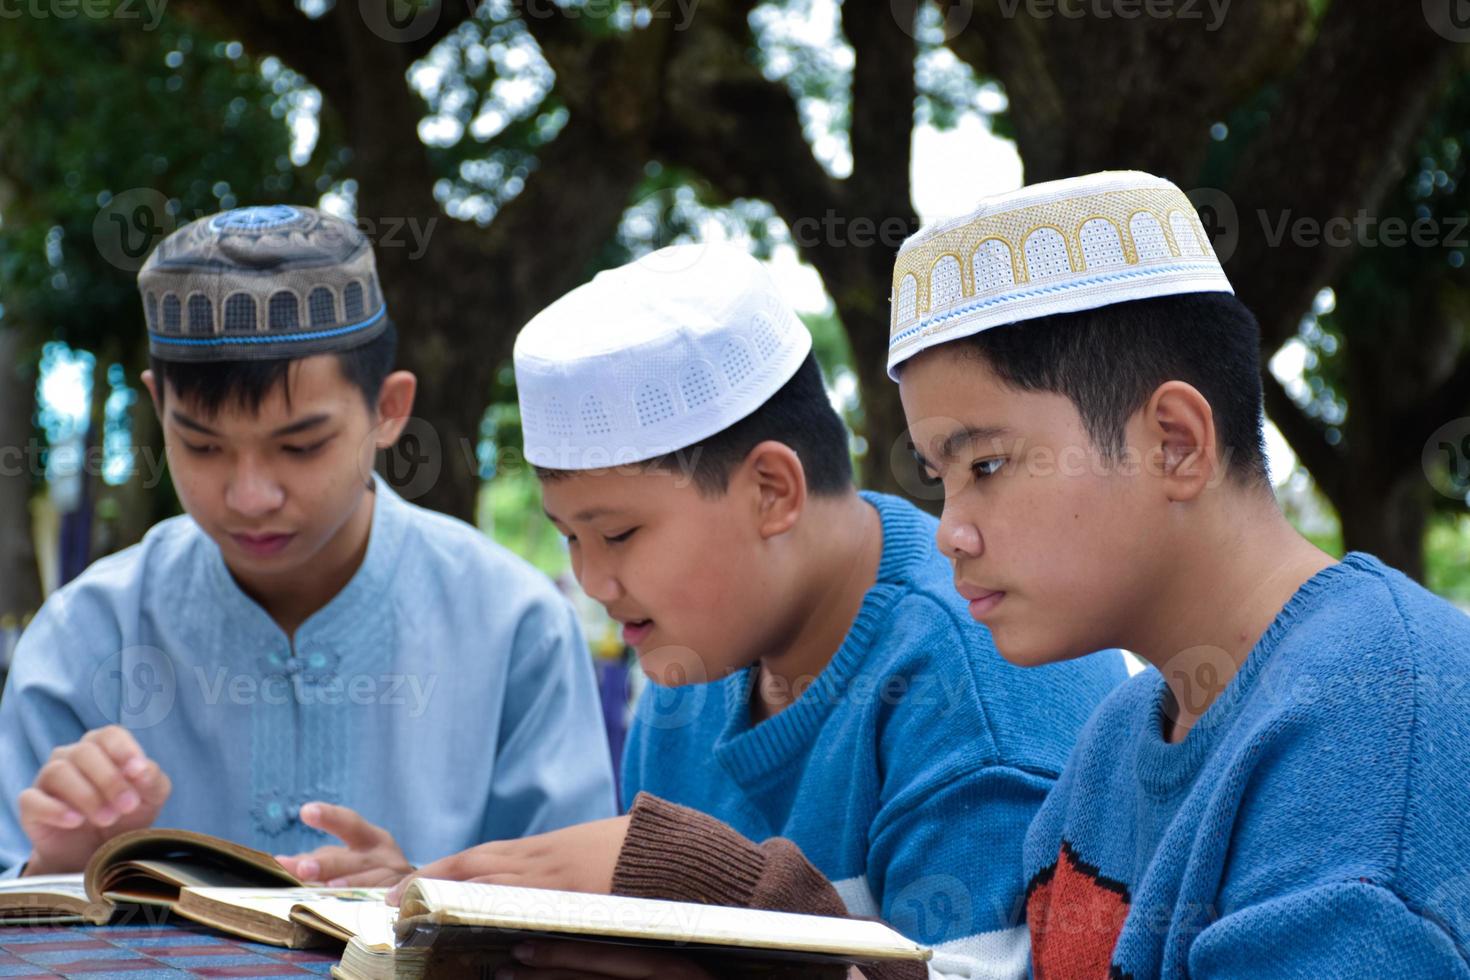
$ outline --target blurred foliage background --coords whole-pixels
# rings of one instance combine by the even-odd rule
[[[1192,3],[1064,5],[1021,0],[474,0],[76,0],[29,0],[0,22],[0,443],[25,464],[0,466],[0,615],[34,610],[46,588],[175,512],[152,410],[137,394],[147,346],[133,276],[153,244],[189,219],[235,206],[275,202],[318,204],[357,220],[375,241],[388,300],[404,339],[402,360],[422,378],[418,413],[436,432],[441,476],[418,502],[470,519],[554,575],[566,571],[565,548],[541,515],[536,482],[521,463],[509,344],[533,312],[598,271],[673,241],[717,237],[742,242],[779,272],[810,326],[865,484],[894,492],[909,487],[901,410],[883,371],[891,257],[919,221],[961,213],[986,192],[1104,167],[1150,169],[1194,191],[1239,294],[1261,319],[1274,480],[1291,519],[1328,550],[1367,549],[1470,607],[1470,353],[1466,157],[1470,126],[1469,31],[1423,7],[1356,0],[1268,0],[1219,8]],[[1391,241],[1394,222],[1426,232]]]

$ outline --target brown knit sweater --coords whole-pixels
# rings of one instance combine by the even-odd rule
[[[832,916],[846,916],[846,907],[829,881],[808,862],[794,843],[779,838],[755,844],[719,820],[644,793],[639,795],[631,812],[630,827],[615,870],[612,891],[621,895]],[[863,967],[868,980],[925,980],[928,971],[918,963]],[[782,972],[779,976],[841,980],[847,971],[806,966]]]

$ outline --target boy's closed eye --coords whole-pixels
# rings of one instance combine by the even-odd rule
[[[292,445],[284,445],[282,448],[285,453],[296,456],[308,456],[314,454],[323,448],[331,441],[332,437],[327,437],[316,442],[305,446]]]
[[[627,541],[638,529],[636,527],[627,531],[617,535],[602,535],[604,541],[611,544],[621,543]],[[578,539],[576,535],[569,533],[564,533],[563,536],[569,544],[577,543]]]

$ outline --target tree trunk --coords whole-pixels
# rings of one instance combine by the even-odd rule
[[[104,492],[112,502],[115,518],[112,522],[112,543],[117,550],[138,542],[154,523],[172,515],[173,499],[167,488],[161,431],[156,414],[146,391],[138,384],[138,396],[131,409],[131,442],[134,455],[134,470],[129,480],[121,486],[105,488]]]
[[[39,456],[30,450],[34,447],[32,421],[35,408],[36,379],[34,362],[23,356],[23,345],[19,329],[0,327],[0,431],[0,616],[25,614],[36,610],[41,602],[41,589],[33,543],[29,502],[33,493]]]
[[[1342,524],[1344,545],[1349,550],[1369,552],[1387,564],[1422,582],[1425,574],[1423,543],[1432,503],[1423,473],[1416,466],[1412,469],[1380,478],[1370,470],[1357,471],[1357,478],[1350,482],[1338,509]]]

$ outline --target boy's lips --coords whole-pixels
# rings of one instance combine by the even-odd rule
[[[625,620],[623,624],[623,629],[622,633],[624,642],[627,646],[636,648],[639,644],[645,640],[652,631],[654,625],[652,620]]]
[[[236,534],[229,535],[233,542],[242,550],[256,557],[267,557],[277,554],[287,546],[295,537],[295,533],[285,533],[256,535]]]
[[[994,610],[1006,596],[1006,591],[988,589],[962,582],[956,582],[956,589],[961,596],[968,601],[970,614],[977,620],[983,620],[984,616]]]

